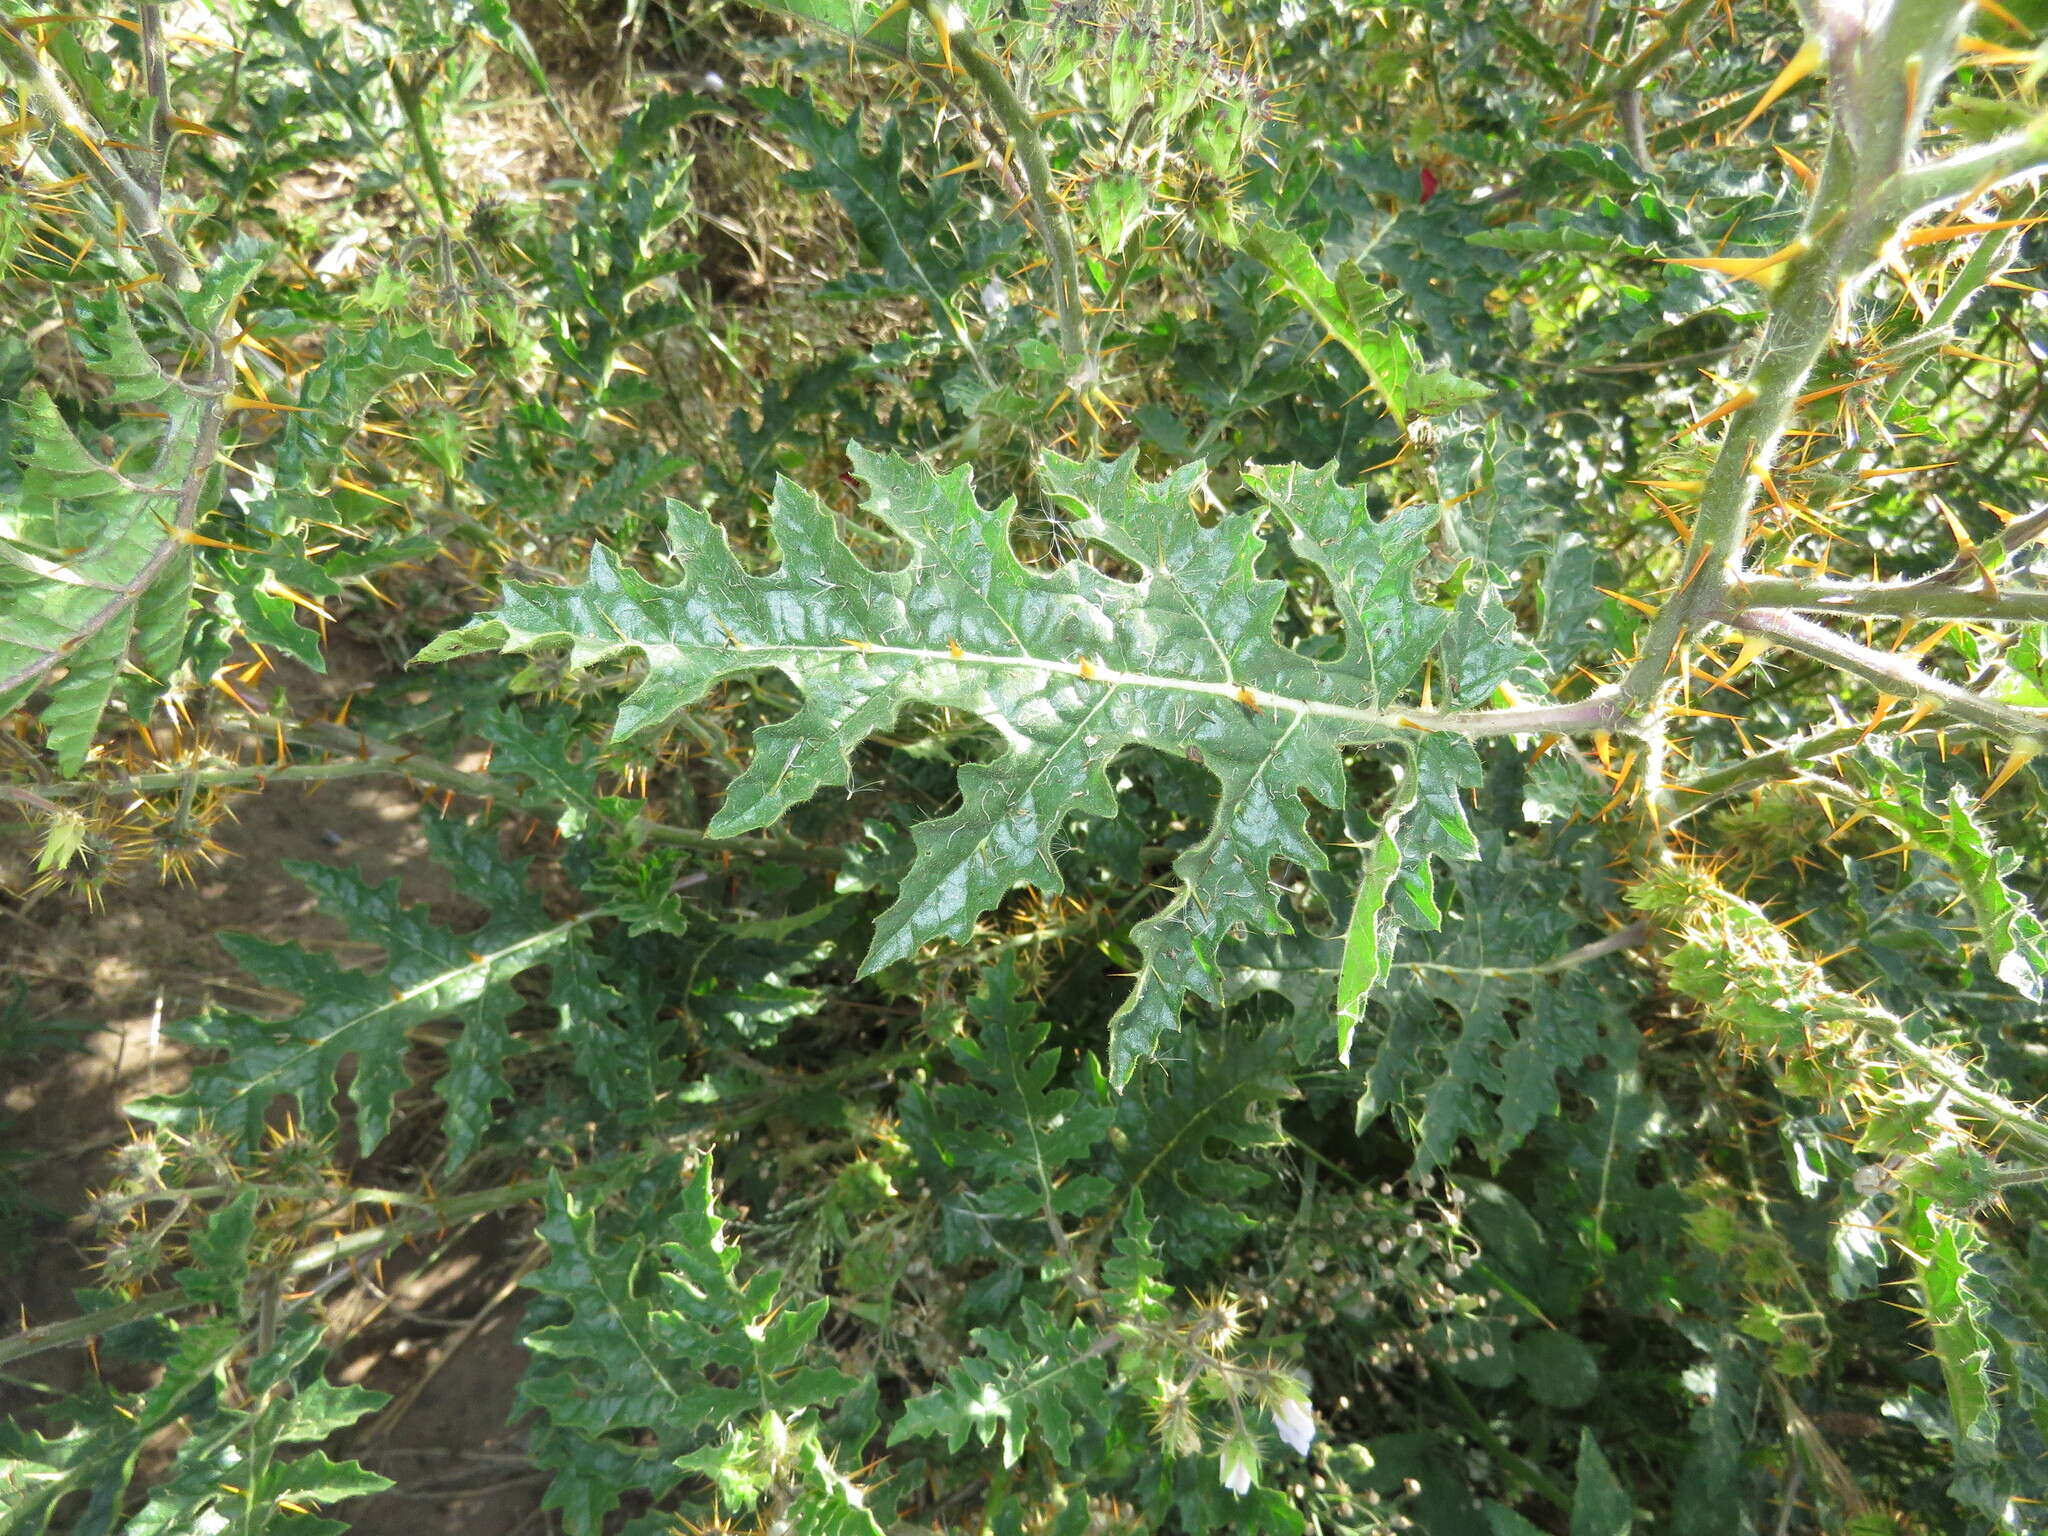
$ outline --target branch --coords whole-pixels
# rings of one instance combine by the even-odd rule
[[[1664,604],[1643,642],[1638,658],[1620,686],[1631,714],[1646,706],[1670,673],[1683,638],[1693,625],[1719,617],[1727,593],[1739,573],[1760,471],[1768,470],[1812,369],[1829,339],[1838,309],[1838,291],[1849,284],[1842,274],[1843,253],[1816,247],[1793,260],[1743,388],[1749,402],[1735,413],[1710,469],[1684,556],[1685,585]],[[1851,193],[1848,156],[1837,144],[1808,215],[1809,232],[1820,226],[1823,210],[1837,207]],[[1853,221],[1837,220],[1836,229],[1848,229]]]
[[[549,814],[561,804],[541,796],[522,796],[501,779],[456,768],[331,723],[314,721],[295,728],[297,733],[318,749],[353,756],[365,771],[386,771],[477,799],[504,801],[536,814]],[[735,853],[835,869],[846,861],[840,848],[769,835],[723,839],[657,821],[643,813],[630,823],[632,834],[650,841],[668,843],[704,852]]]
[[[145,88],[152,102],[147,149],[146,190],[152,202],[160,206],[172,135],[170,95],[161,3],[141,3],[137,8]]]
[[[1716,769],[1710,770],[1673,786],[1684,802],[1666,824],[1675,826],[1752,787],[1777,782],[1799,771],[1802,766],[1857,747],[1873,733],[1868,722],[1833,726],[1778,745],[1763,753],[1743,757]],[[1931,725],[1886,732],[1900,740],[1936,728]]]
[[[1900,174],[1888,200],[1892,220],[1902,224],[1930,206],[1979,194],[2048,166],[2048,112],[2042,112],[2024,127],[1973,149],[1962,150]]]
[[[1733,626],[1867,680],[1889,697],[1922,699],[1969,723],[1982,726],[2021,746],[2048,747],[2048,717],[1996,703],[1922,669],[1904,656],[1871,648],[1811,621],[1777,609],[1752,608],[1733,613],[1728,620]]]
[[[1620,99],[1634,92],[1653,74],[1672,58],[1684,44],[1692,21],[1707,9],[1712,0],[1681,0],[1678,4],[1657,23],[1660,35],[1629,59],[1620,64],[1609,78],[1596,78],[1589,92],[1589,99],[1556,124],[1556,131],[1561,132],[1592,116],[1609,103],[1619,105]],[[1642,160],[1647,166],[1647,156],[1638,156]]]
[[[431,1208],[375,1226],[359,1229],[300,1251],[284,1263],[282,1274],[289,1279],[338,1263],[344,1263],[473,1217],[523,1204],[547,1194],[549,1179],[538,1178],[439,1199]],[[84,1343],[121,1326],[198,1304],[188,1292],[172,1288],[78,1317],[24,1329],[0,1338],[0,1365],[61,1346]],[[602,1170],[587,1167],[563,1172],[558,1176],[572,1185],[595,1178]]]
[[[1573,970],[1608,956],[1645,945],[1653,934],[1650,923],[1639,920],[1580,946],[1550,961],[1528,965],[1499,967],[1462,967],[1448,964],[1417,961],[1395,961],[1392,968],[1501,979],[1523,976],[1547,976]]]
[[[1760,576],[1744,578],[1729,595],[1735,607],[1845,613],[1864,616],[2018,622],[2048,622],[2048,591],[2016,588],[1986,589],[1954,585],[1945,573],[1911,583],[1869,583]]]
[[[1076,394],[1095,384],[1096,364],[1089,346],[1083,309],[1079,263],[1071,227],[1056,192],[1049,163],[1035,119],[1016,94],[1000,65],[981,49],[970,30],[951,27],[932,0],[912,0],[951,57],[975,83],[1006,130],[1024,173],[1033,221],[1046,248],[1053,279],[1053,294],[1063,347],[1073,366]]]
[[[1581,700],[1565,703],[1518,705],[1487,710],[1446,712],[1400,711],[1400,723],[1428,732],[1442,732],[1476,738],[1512,735],[1574,735],[1621,728],[1624,718],[1619,695],[1610,689]]]
[[[1760,475],[1771,469],[1780,439],[1792,424],[1814,366],[1903,220],[1959,178],[1965,191],[1975,183],[1959,156],[1919,170],[1905,164],[1935,93],[1950,68],[1964,9],[1950,0],[1904,0],[1873,19],[1844,10],[1811,10],[1808,18],[1826,50],[1834,120],[1824,162],[1799,235],[1787,251],[1764,335],[1706,479],[1683,559],[1680,585],[1655,618],[1619,691],[1627,713],[1640,716],[1670,677],[1688,632],[1700,625],[1755,617],[1755,631],[1860,673],[1876,657],[1883,687],[1900,681],[1894,660],[1849,644],[1820,627],[1758,609],[1742,610],[1743,561]],[[1929,677],[1889,691],[1936,697],[1958,714],[1984,723],[1984,709],[1995,711],[1995,728],[2032,739],[2040,724],[1978,701],[1965,691]],[[2020,137],[2025,146],[2003,146],[1989,163],[2015,173],[2040,155],[2035,135],[2048,145],[2048,113]]]
[[[2014,519],[1990,540],[1980,546],[1975,561],[1961,554],[1944,569],[1924,579],[1930,583],[1954,583],[1989,570],[2001,570],[2018,550],[2048,534],[2048,509]]]
[[[0,35],[17,68],[47,114],[83,146],[82,169],[104,195],[122,211],[130,234],[144,245],[168,286],[181,292],[197,292],[201,280],[178,243],[171,238],[161,222],[159,202],[117,162],[108,156],[91,122],[63,82],[44,61],[35,44],[25,39],[12,23],[0,19]]]
[[[1998,1129],[2006,1143],[2023,1146],[2036,1155],[2048,1155],[2048,1133],[2032,1110],[2014,1103],[1972,1079],[1968,1065],[1950,1059],[1938,1049],[1911,1039],[1901,1022],[1873,1011],[1857,1021],[1866,1032],[1880,1039]]]
[[[1970,300],[1983,291],[1994,277],[2008,265],[2028,225],[2021,224],[1979,240],[1960,271],[1947,282],[1938,301],[1927,315],[1918,336],[1924,338],[1918,351],[1894,368],[1873,413],[1877,420],[1886,423],[1916,377],[1938,348],[1952,337],[1954,323]],[[1864,460],[1875,461],[1877,449],[1888,440],[1884,433],[1872,438]],[[2026,208],[2024,216],[2030,216],[2041,200],[2037,198]],[[1906,346],[1912,345],[1916,338],[1907,338]]]

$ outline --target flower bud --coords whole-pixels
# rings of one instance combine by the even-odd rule
[[[1297,1454],[1306,1455],[1314,1439],[1316,1431],[1313,1407],[1304,1384],[1292,1373],[1276,1370],[1261,1378],[1259,1396],[1262,1404],[1270,1414],[1276,1433]]]
[[[1256,1444],[1248,1433],[1238,1429],[1224,1441],[1219,1458],[1219,1479],[1222,1485],[1236,1495],[1241,1496],[1248,1492],[1257,1475],[1259,1462]]]
[[[1171,1455],[1180,1456],[1193,1454],[1200,1449],[1201,1438],[1189,1394],[1184,1387],[1173,1383],[1162,1383],[1160,1394],[1153,1403],[1155,1432],[1163,1448]]]

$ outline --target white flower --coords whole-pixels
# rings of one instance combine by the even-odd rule
[[[1225,1488],[1240,1497],[1249,1491],[1258,1468],[1257,1450],[1248,1435],[1234,1435],[1224,1443],[1220,1454],[1219,1479]]]
[[[1270,1411],[1275,1430],[1283,1441],[1297,1454],[1306,1455],[1315,1436],[1316,1430],[1312,1408],[1305,1397],[1288,1397],[1274,1405]]]

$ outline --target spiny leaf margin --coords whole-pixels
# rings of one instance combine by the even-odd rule
[[[1418,598],[1417,579],[1436,509],[1417,504],[1375,520],[1362,490],[1336,485],[1334,469],[1273,468],[1247,477],[1263,506],[1202,524],[1199,463],[1152,482],[1138,477],[1134,455],[1090,465],[1047,454],[1040,475],[1079,533],[1136,571],[1125,581],[1074,558],[1046,571],[1025,566],[1008,540],[1015,503],[983,507],[964,468],[947,473],[852,446],[848,452],[869,493],[864,507],[908,546],[905,566],[880,572],[859,560],[819,498],[783,479],[772,498],[772,526],[782,565],[761,576],[743,570],[724,534],[704,514],[671,502],[668,531],[678,580],[657,585],[600,547],[578,585],[510,587],[498,610],[424,648],[417,663],[493,651],[527,654],[566,649],[572,671],[638,655],[646,675],[618,709],[616,737],[657,729],[722,681],[774,668],[805,696],[794,716],[758,731],[754,761],[733,783],[709,832],[722,837],[764,827],[820,788],[848,781],[850,752],[913,704],[950,706],[980,716],[1008,747],[996,761],[961,768],[959,810],[915,828],[916,856],[862,966],[870,973],[937,939],[968,940],[979,918],[1019,884],[1063,890],[1052,846],[1075,815],[1115,816],[1119,805],[1106,768],[1125,747],[1146,746],[1201,762],[1219,783],[1210,833],[1175,862],[1181,889],[1135,932],[1144,964],[1111,1027],[1110,1076],[1121,1085],[1177,1026],[1185,992],[1222,1002],[1218,948],[1232,932],[1290,932],[1268,880],[1275,861],[1321,870],[1328,859],[1308,830],[1304,794],[1332,808],[1346,803],[1343,747],[1399,744],[1433,792],[1412,824],[1418,854],[1472,855],[1458,791],[1479,781],[1478,757],[1461,737],[1414,731],[1398,706],[1445,632],[1450,614]],[[1326,575],[1347,633],[1341,655],[1314,659],[1275,638],[1285,585],[1259,573],[1269,516],[1282,523],[1296,554]]]

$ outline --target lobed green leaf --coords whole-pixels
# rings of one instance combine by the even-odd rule
[[[672,506],[669,531],[681,580],[656,585],[598,549],[583,583],[563,588],[513,587],[497,612],[428,646],[422,662],[495,649],[525,654],[563,649],[577,672],[632,654],[645,659],[646,676],[618,709],[619,736],[660,728],[722,680],[775,668],[798,685],[805,700],[794,716],[756,732],[755,753],[708,829],[720,837],[765,826],[822,787],[846,782],[850,751],[914,704],[942,704],[977,714],[1001,735],[1003,755],[959,770],[960,807],[915,829],[916,854],[862,966],[872,972],[939,938],[959,940],[1017,884],[1063,889],[1052,845],[1073,816],[1117,813],[1107,766],[1123,748],[1142,745],[1193,759],[1216,778],[1219,793],[1209,834],[1175,861],[1180,886],[1167,906],[1135,929],[1144,965],[1111,1027],[1109,1073],[1121,1085],[1177,1026],[1184,994],[1222,1001],[1218,948],[1233,932],[1288,933],[1268,879],[1277,860],[1315,871],[1328,859],[1308,830],[1304,795],[1335,808],[1347,803],[1343,747],[1399,743],[1412,755],[1418,808],[1408,866],[1426,888],[1428,856],[1470,857],[1475,847],[1460,797],[1480,776],[1470,743],[1444,732],[1415,739],[1399,707],[1453,616],[1419,601],[1415,586],[1430,509],[1371,517],[1364,493],[1337,487],[1333,471],[1273,470],[1252,480],[1268,510],[1202,523],[1194,514],[1199,465],[1153,483],[1139,478],[1133,458],[1088,465],[1049,455],[1041,473],[1079,532],[1133,569],[1127,581],[1075,559],[1046,572],[1024,566],[1008,541],[1012,507],[982,507],[964,469],[948,473],[852,449],[871,512],[908,546],[903,568],[879,572],[858,560],[819,499],[783,481],[772,505],[780,568],[760,576],[742,570],[721,532],[699,513]],[[1259,572],[1266,515],[1282,520],[1298,554],[1325,572],[1347,625],[1342,654],[1312,658],[1275,638],[1284,586]]]

